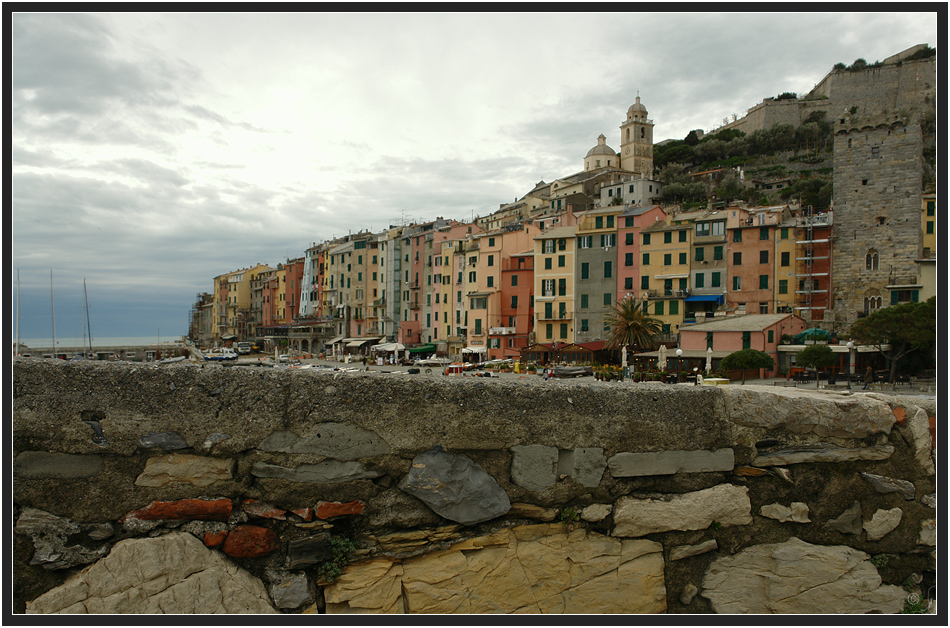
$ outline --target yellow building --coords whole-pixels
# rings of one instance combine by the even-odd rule
[[[922,241],[922,253],[921,257],[925,259],[936,257],[937,249],[936,203],[936,192],[927,192],[922,195],[922,214],[921,219]]]
[[[564,342],[575,342],[574,325],[575,309],[582,308],[584,304],[575,302],[574,272],[575,264],[576,230],[575,226],[549,228],[534,239],[534,253],[535,257],[534,280],[534,326],[537,343]]]

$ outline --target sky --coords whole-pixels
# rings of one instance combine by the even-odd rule
[[[186,335],[189,311],[199,292],[213,292],[213,277],[260,263],[273,266],[301,256],[310,245],[349,233],[441,218],[471,221],[523,196],[537,184],[582,171],[583,157],[603,132],[610,147],[619,148],[619,125],[638,94],[655,124],[654,141],[684,138],[692,129],[710,130],[761,102],[784,92],[808,93],[838,62],[878,61],[921,42],[937,48],[937,13],[541,13],[24,13],[12,15],[9,220],[10,334],[15,337],[18,293],[20,338],[52,338],[82,337],[86,322],[82,291],[85,279],[92,338]]]

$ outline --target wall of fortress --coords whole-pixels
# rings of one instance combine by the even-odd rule
[[[843,112],[853,106],[859,106],[861,114],[874,114],[906,108],[935,107],[936,83],[936,56],[926,59],[886,65],[876,68],[857,71],[833,70],[807,94],[796,100],[777,100],[767,99],[749,109],[744,117],[709,132],[713,133],[727,129],[739,129],[747,134],[779,124],[799,125],[814,111],[826,111],[826,120],[833,121]]]
[[[705,387],[568,380],[459,378],[179,364],[138,366],[14,358],[13,391],[14,612],[504,613],[707,613],[900,612],[907,602],[926,598],[935,580],[935,401],[874,393],[853,395],[756,386]]]

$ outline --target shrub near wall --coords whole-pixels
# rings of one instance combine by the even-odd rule
[[[934,578],[935,506],[931,424],[936,404],[917,398],[812,393],[752,386],[701,387],[649,384],[425,377],[189,365],[131,366],[15,359],[13,382],[14,603],[16,612],[645,612],[899,612],[910,594],[925,597]]]

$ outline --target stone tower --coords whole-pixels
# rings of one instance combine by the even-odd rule
[[[638,95],[635,102],[627,111],[627,118],[621,126],[621,142],[620,146],[621,168],[631,172],[638,173],[647,178],[653,178],[653,121],[647,118],[647,109],[641,103]]]
[[[832,246],[832,299],[839,328],[848,328],[856,319],[882,307],[910,300],[918,279],[915,258],[919,256],[922,238],[920,222],[922,187],[922,136],[919,120],[897,113],[883,113],[869,116],[842,115],[836,122],[834,145],[834,180],[833,197],[835,236]]]

